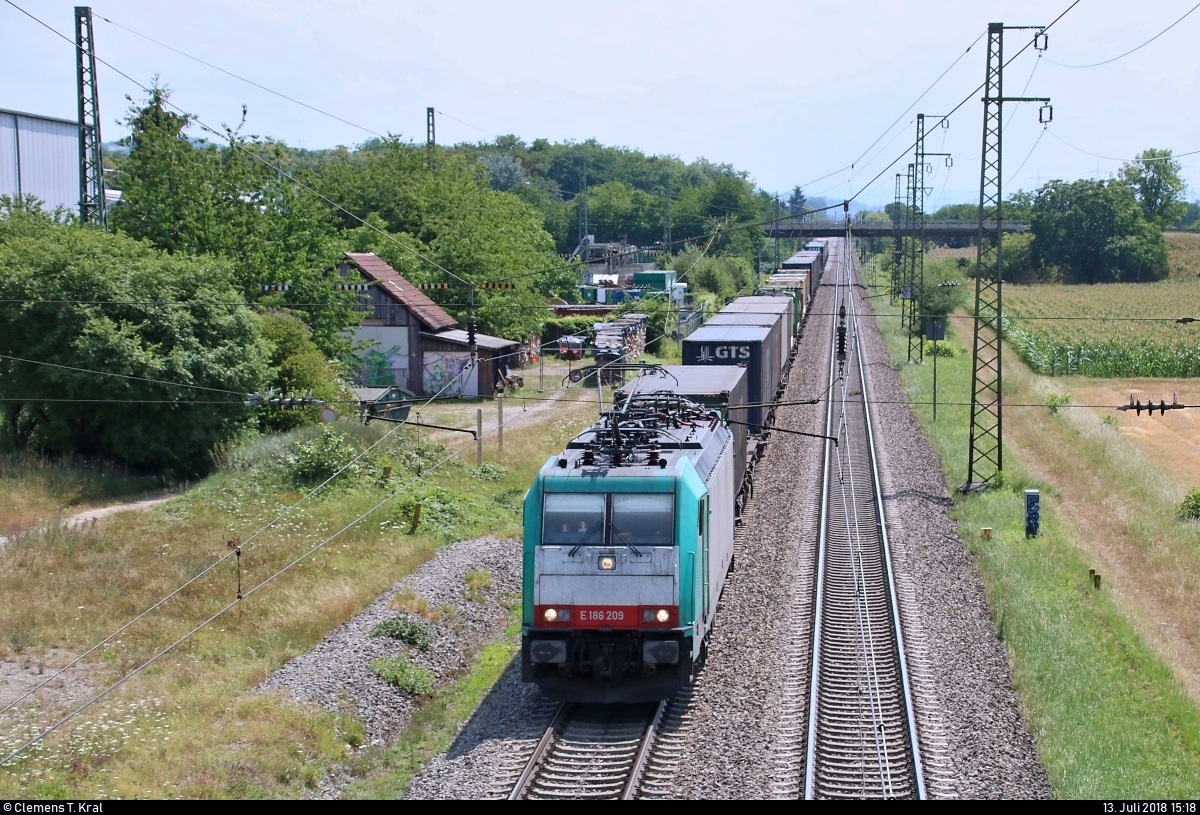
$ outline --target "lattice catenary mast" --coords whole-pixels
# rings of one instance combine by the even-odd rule
[[[1033,43],[1037,50],[1046,50],[1047,37],[1042,26],[1005,26],[1001,23],[989,23],[982,145],[973,353],[973,374],[967,480],[960,488],[963,492],[986,488],[1002,468],[1002,276],[1001,253],[1002,203],[1002,114],[1004,102],[1042,102],[1038,120],[1046,124],[1053,119],[1048,97],[1007,97],[1003,96],[1003,35],[1005,30],[1036,30]]]
[[[918,114],[910,203],[912,211],[909,258],[907,273],[907,285],[909,289],[908,310],[908,362],[923,363],[924,337],[924,292],[925,200],[931,189],[925,185],[925,174],[932,171],[932,165],[927,163],[927,159],[934,156],[945,157],[948,167],[950,162],[949,154],[940,152],[930,153],[925,150],[926,126],[926,114]],[[943,127],[949,122],[945,117],[940,117],[940,122]]]
[[[75,7],[75,24],[78,98],[80,181],[80,219],[82,223],[93,223],[104,226],[106,219],[98,94],[92,13],[91,7]]]

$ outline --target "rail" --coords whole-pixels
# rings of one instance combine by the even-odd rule
[[[847,309],[846,342],[854,351],[837,360],[839,318],[835,316],[829,368],[830,396],[827,406],[826,435],[841,439],[839,446],[826,441],[822,482],[804,791],[805,798],[926,797],[894,586],[867,393],[868,387],[852,279],[852,259],[843,256],[838,264],[837,293]]]

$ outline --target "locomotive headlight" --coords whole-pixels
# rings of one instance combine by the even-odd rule
[[[615,558],[610,556],[600,557],[598,564],[600,570],[615,570]]]
[[[660,609],[656,612],[655,619],[660,623],[666,623],[669,619],[670,615],[667,609]]]
[[[547,623],[569,623],[571,620],[571,608],[547,608],[542,612],[543,620]]]

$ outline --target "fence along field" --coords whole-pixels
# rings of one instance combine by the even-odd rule
[[[1200,323],[1176,323],[1176,317],[1200,317],[1200,280],[1171,280],[1150,284],[1042,285],[1005,287],[1005,337],[1036,372],[1045,375],[1077,375],[1101,378],[1125,378],[1138,377],[1177,378],[1200,377]],[[1128,318],[1156,318],[1143,321]]]

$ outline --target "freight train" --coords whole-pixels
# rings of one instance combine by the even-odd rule
[[[571,701],[624,702],[666,699],[692,680],[703,664],[719,598],[734,561],[733,534],[753,482],[753,470],[773,418],[772,404],[783,390],[806,308],[824,265],[824,248],[802,274],[732,302],[719,315],[683,340],[683,366],[653,366],[623,389],[599,420],[543,465],[524,500],[522,678],[537,684],[547,697]]]

